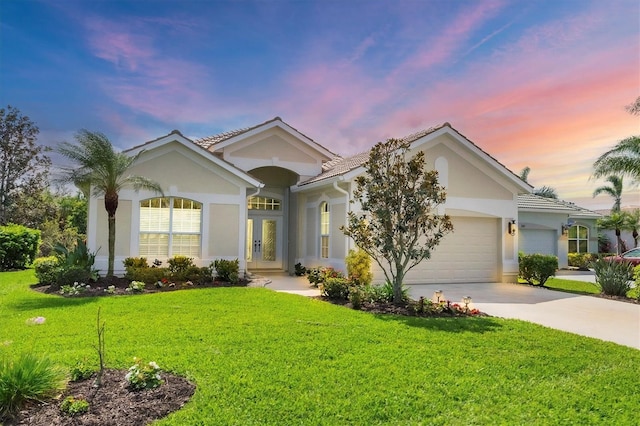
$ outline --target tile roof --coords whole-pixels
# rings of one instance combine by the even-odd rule
[[[556,199],[543,197],[533,194],[518,195],[518,209],[536,211],[546,211],[558,213],[566,213],[573,217],[594,218],[602,217],[602,215],[598,213],[581,207],[566,201]]]
[[[243,134],[255,129],[276,121],[279,121],[291,128],[319,147],[328,152],[334,154],[332,152],[297,129],[285,122],[279,117],[277,116],[272,119],[266,121],[262,123],[249,127],[233,130],[210,136],[201,138],[194,141],[197,144],[208,150],[213,146],[239,135]]]
[[[323,172],[319,175],[309,179],[299,184],[301,186],[320,181],[344,174],[361,166],[366,163],[369,158],[370,151],[365,151],[346,158],[340,157],[335,157],[331,160],[323,164]],[[411,143],[420,138],[436,131],[448,124],[448,123],[442,124],[444,125],[429,128],[412,134],[402,138],[402,140]]]

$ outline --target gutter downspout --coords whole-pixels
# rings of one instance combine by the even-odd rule
[[[348,213],[350,210],[350,193],[338,186],[338,181],[345,182],[344,176],[339,176],[337,180],[333,182],[333,188],[337,191],[345,195],[346,197],[346,203],[345,222],[346,226],[348,222]],[[350,238],[345,238],[345,257],[349,253],[350,247]]]

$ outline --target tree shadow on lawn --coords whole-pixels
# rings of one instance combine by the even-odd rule
[[[92,297],[69,297],[47,296],[36,297],[25,297],[15,301],[7,303],[7,306],[18,311],[27,311],[41,309],[67,307],[82,306],[80,305],[92,304],[97,302],[101,299]]]
[[[435,318],[380,314],[373,314],[379,320],[400,322],[412,327],[422,328],[455,333],[462,333],[466,332],[481,333],[492,332],[503,326],[493,318],[484,316],[472,317],[439,317]]]

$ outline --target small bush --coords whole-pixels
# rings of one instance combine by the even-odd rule
[[[213,273],[211,267],[204,267],[190,266],[184,273],[184,278],[186,281],[190,281],[195,284],[202,285],[211,282],[213,278]]]
[[[40,231],[19,225],[9,225],[5,226],[0,226],[0,271],[4,271],[14,269],[24,269],[34,261],[38,253],[38,249],[40,241]]]
[[[298,276],[303,276],[307,273],[307,269],[300,263],[296,263],[294,267],[295,267],[295,275]]]
[[[77,381],[84,380],[90,378],[94,374],[95,370],[94,368],[86,364],[86,361],[79,361],[70,369],[70,377],[71,381]]]
[[[0,419],[12,416],[24,406],[28,401],[42,401],[54,396],[66,387],[67,379],[65,371],[47,358],[28,353],[13,361],[4,359],[0,364]]]
[[[223,281],[225,281],[236,285],[239,281],[239,263],[238,258],[232,261],[223,259],[216,259],[212,265],[216,272],[216,277]]]
[[[140,281],[132,281],[129,285],[125,290],[125,291],[134,293],[137,292],[143,292],[145,288],[146,284],[144,282]]]
[[[69,416],[73,416],[81,414],[88,412],[89,408],[89,403],[85,399],[81,398],[76,398],[72,396],[67,396],[60,405],[61,412]]]
[[[154,362],[145,363],[143,360],[136,357],[134,360],[134,366],[130,367],[124,379],[129,383],[129,387],[134,390],[138,390],[155,388],[161,385],[162,383],[161,377],[159,373],[161,371],[159,366]]]
[[[357,310],[361,309],[365,296],[364,289],[356,285],[349,286],[349,292],[348,297],[353,309]]]
[[[89,271],[82,267],[70,267],[67,269],[62,269],[59,273],[57,277],[55,285],[58,289],[66,285],[72,285],[77,282],[80,283],[88,283],[94,279],[94,275]]]
[[[58,258],[54,256],[48,256],[35,259],[34,264],[35,273],[39,283],[45,285],[49,285],[57,283],[57,278],[61,271],[60,263]]]
[[[146,257],[128,257],[123,260],[123,264],[125,268],[125,269],[132,268],[144,268],[149,267]]]
[[[527,255],[521,252],[520,252],[518,257],[519,263],[519,276],[530,284],[543,286],[550,277],[554,276],[556,271],[558,268],[558,261],[557,257],[552,255],[534,254]]]
[[[631,289],[630,278],[633,273],[633,266],[627,262],[621,262],[606,260],[601,258],[592,263],[592,268],[594,269],[596,277],[596,284],[605,295],[626,297],[627,293]]]
[[[347,274],[350,280],[358,285],[369,285],[373,279],[373,274],[371,271],[371,257],[363,250],[359,248],[358,250],[350,250],[345,260],[347,269]]]
[[[59,292],[62,295],[71,296],[75,296],[83,293],[90,288],[89,284],[80,283],[75,281],[72,285],[61,285]]]
[[[169,278],[171,274],[167,268],[162,268],[144,267],[140,268],[130,267],[125,275],[128,280],[137,281],[141,281],[149,285],[153,285],[164,278],[167,279]]]
[[[315,287],[319,287],[323,283],[329,278],[344,278],[344,274],[340,271],[336,270],[331,267],[319,267],[315,268],[311,268],[307,270],[307,278],[311,284]]]
[[[587,270],[592,262],[596,259],[596,255],[589,253],[568,253],[568,266],[575,267],[583,270]]]
[[[185,275],[188,269],[194,266],[193,259],[187,256],[177,255],[167,261],[169,271],[171,274],[172,279],[179,281],[185,281]]]
[[[322,296],[335,300],[344,300],[348,299],[349,295],[349,284],[348,280],[342,277],[333,277],[325,279],[323,283],[319,285],[321,292]]]

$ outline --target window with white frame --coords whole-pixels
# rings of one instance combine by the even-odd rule
[[[172,257],[178,255],[193,257],[200,257],[201,237],[202,204],[196,201],[182,198],[168,197],[160,197],[140,201],[140,220],[139,255],[145,257]]]
[[[330,228],[330,213],[329,206],[327,202],[322,202],[320,205],[320,250],[321,258],[329,258],[329,250]]]
[[[579,225],[575,225],[569,228],[568,235],[568,253],[588,253],[588,247],[589,231],[587,227]]]

